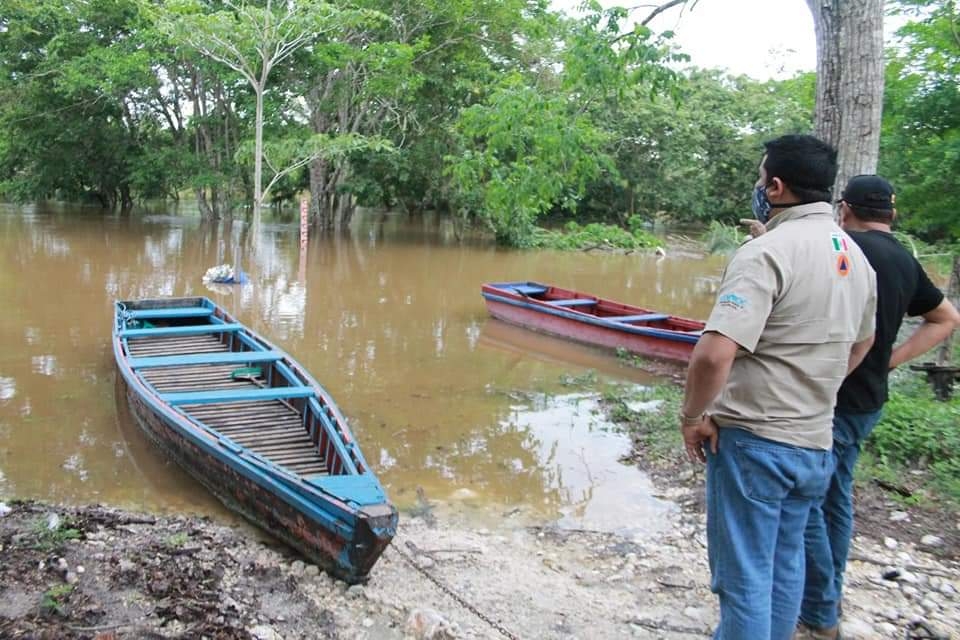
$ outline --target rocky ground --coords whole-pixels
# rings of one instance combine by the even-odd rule
[[[98,507],[63,507],[30,502],[9,502],[0,506],[0,638],[203,638],[230,639],[323,638],[358,639],[449,638],[706,638],[717,619],[716,600],[709,591],[699,469],[678,467],[671,475],[660,470],[662,496],[680,503],[664,533],[643,540],[587,531],[560,530],[550,526],[512,525],[510,516],[499,529],[479,529],[440,508],[420,510],[418,517],[404,516],[400,532],[365,586],[346,587],[245,530],[198,518],[159,517]],[[925,514],[882,501],[869,506],[872,514],[855,543],[844,612],[845,637],[857,639],[956,638],[960,623],[960,572],[956,542],[959,523],[955,515],[936,524],[944,535],[932,534]]]

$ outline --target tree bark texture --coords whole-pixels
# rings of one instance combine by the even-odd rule
[[[817,86],[814,133],[838,150],[838,173],[833,193],[838,194],[851,176],[876,172],[878,159],[884,83],[883,26],[883,0],[806,0],[814,19],[817,44]]]

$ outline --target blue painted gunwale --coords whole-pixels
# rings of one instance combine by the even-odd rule
[[[322,527],[347,540],[351,539],[362,507],[388,504],[382,487],[363,457],[340,411],[327,391],[287,354],[247,328],[231,321],[231,317],[208,298],[184,298],[198,303],[210,312],[185,317],[208,317],[213,330],[226,330],[252,353],[265,352],[281,356],[275,365],[288,382],[300,380],[313,392],[307,396],[307,401],[341,460],[343,467],[340,475],[321,476],[297,475],[231,440],[178,407],[173,406],[132,367],[138,359],[126,356],[128,338],[160,334],[154,329],[125,329],[124,303],[115,303],[115,314],[113,347],[118,368],[124,380],[153,411],[167,421],[179,435],[208,455],[238,471],[241,475],[289,504]],[[396,523],[394,516],[392,526],[373,530],[379,535],[392,536]],[[347,572],[351,569],[345,546],[339,561]],[[165,319],[179,316],[164,315]]]
[[[534,311],[538,313],[556,316],[622,332],[653,337],[661,339],[695,344],[699,339],[699,335],[685,332],[629,325],[624,322],[618,322],[552,305],[548,302],[530,301],[489,293],[484,291],[481,295],[486,299]],[[505,288],[513,283],[498,283],[489,286]]]

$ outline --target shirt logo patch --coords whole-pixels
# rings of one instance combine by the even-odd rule
[[[831,233],[831,240],[832,248],[835,253],[845,252],[849,250],[847,242],[843,235],[836,233]]]
[[[718,306],[727,307],[736,310],[740,310],[745,309],[748,303],[747,299],[732,293],[728,293],[720,297],[718,301]]]
[[[850,272],[852,267],[849,258],[845,253],[841,253],[837,258],[836,265],[836,269],[838,274],[842,277],[846,277]]]

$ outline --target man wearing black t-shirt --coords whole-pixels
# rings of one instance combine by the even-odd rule
[[[931,282],[919,263],[889,232],[895,215],[893,188],[885,179],[872,175],[861,175],[850,179],[843,193],[841,205],[841,225],[863,251],[877,275],[878,299],[875,343],[861,364],[844,381],[839,391],[834,415],[833,446],[835,469],[827,495],[821,507],[812,509],[805,534],[806,580],[797,638],[830,640],[839,636],[838,621],[843,578],[853,527],[852,489],[854,468],[862,444],[879,420],[888,395],[887,379],[889,370],[931,349],[960,324],[960,316],[954,307]],[[904,315],[923,316],[923,322],[904,343],[893,348]]]

